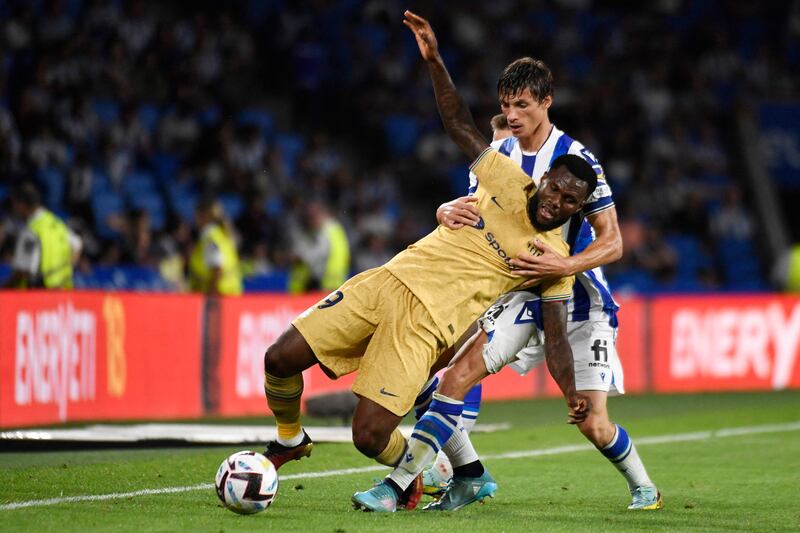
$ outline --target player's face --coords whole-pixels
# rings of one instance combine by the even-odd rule
[[[564,166],[552,170],[543,177],[537,191],[531,199],[529,203],[528,211],[530,219],[535,228],[541,231],[548,231],[563,225],[568,219],[582,208],[585,202],[587,194],[587,183],[574,177]]]
[[[500,96],[500,102],[501,112],[506,116],[512,136],[523,139],[534,134],[541,124],[547,120],[547,114],[553,98],[548,95],[541,103],[534,97],[529,88],[525,89],[516,95],[504,94]]]

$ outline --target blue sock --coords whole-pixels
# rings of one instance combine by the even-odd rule
[[[622,426],[616,425],[617,430],[615,436],[609,444],[601,450],[601,453],[613,463],[618,463],[624,460],[629,455],[632,448],[632,444],[626,431]]]
[[[478,383],[467,393],[464,399],[464,407],[462,415],[462,421],[465,431],[470,432],[476,423],[480,409],[482,393],[482,384]]]

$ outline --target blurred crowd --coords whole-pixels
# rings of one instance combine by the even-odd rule
[[[412,8],[431,20],[453,78],[488,137],[488,119],[498,111],[495,83],[504,65],[525,54],[540,57],[553,69],[556,84],[551,118],[557,126],[587,146],[601,160],[615,195],[625,244],[624,259],[607,269],[615,285],[640,290],[759,289],[767,284],[758,238],[761,229],[749,202],[737,149],[736,113],[753,100],[800,100],[800,2],[659,0],[633,10],[613,2],[577,0],[520,3],[507,0],[404,3],[392,0],[339,0],[164,3],[106,0],[0,2],[0,202],[16,182],[30,178],[39,185],[44,203],[84,241],[78,270],[87,273],[97,266],[129,264],[157,269],[176,287],[185,287],[182,272],[200,232],[194,212],[200,198],[215,197],[233,229],[245,276],[265,276],[320,259],[307,252],[321,227],[315,220],[333,218],[345,228],[352,273],[378,265],[434,227],[436,205],[467,192],[466,163],[442,131],[427,75],[411,36],[401,23],[403,9]],[[0,264],[11,260],[18,223],[6,208],[0,211]]]

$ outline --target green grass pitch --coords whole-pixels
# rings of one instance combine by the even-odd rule
[[[611,414],[630,432],[651,475],[665,496],[665,509],[653,512],[626,512],[629,496],[623,479],[601,455],[591,449],[523,458],[490,458],[511,451],[541,450],[586,443],[576,429],[564,424],[566,409],[559,399],[484,405],[479,422],[510,422],[513,429],[474,436],[476,447],[500,485],[496,499],[449,514],[415,511],[378,515],[350,510],[350,494],[367,487],[389,470],[304,478],[302,474],[373,465],[349,444],[318,444],[311,458],[283,466],[279,495],[271,508],[257,515],[239,516],[221,507],[210,485],[219,463],[236,447],[21,453],[0,453],[0,531],[245,531],[350,533],[380,531],[424,532],[521,531],[767,531],[800,529],[800,424],[788,425],[800,421],[800,390],[791,392],[627,397],[609,399]],[[176,487],[176,492],[10,508],[8,504],[51,498],[125,493]],[[761,426],[762,431],[729,435],[715,430]],[[652,437],[683,435],[683,440],[649,442]]]

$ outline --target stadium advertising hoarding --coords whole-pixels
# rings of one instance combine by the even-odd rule
[[[191,418],[209,414],[232,416],[268,414],[263,389],[263,351],[284,331],[293,318],[325,295],[288,296],[278,294],[223,298],[214,305],[200,296],[87,292],[0,292],[0,428],[90,420]],[[772,295],[629,298],[620,298],[618,352],[625,370],[626,392],[681,392],[738,390],[765,390],[800,387],[800,298]],[[508,368],[484,381],[484,398],[491,400],[514,399],[560,395],[544,365],[522,378]],[[354,374],[333,382],[315,366],[304,373],[305,397],[350,389]],[[203,314],[203,305],[216,312]]]
[[[200,349],[203,299],[199,296],[81,292],[0,292],[0,428],[88,420],[114,420],[144,418],[191,418],[202,414],[200,379]]]
[[[800,387],[800,298],[787,296],[737,296],[662,297],[653,299],[651,305],[651,321],[653,378],[652,390],[656,392],[687,392],[737,390],[775,390]]]

